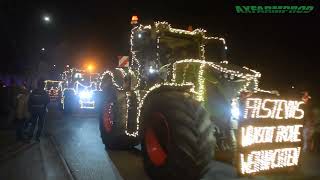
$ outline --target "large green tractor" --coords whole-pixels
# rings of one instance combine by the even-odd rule
[[[117,68],[103,73],[101,88],[105,91],[100,113],[100,128],[102,140],[108,149],[127,149],[141,143],[145,169],[152,179],[200,179],[207,171],[209,162],[213,159],[219,159],[228,161],[232,164],[232,158],[237,143],[236,139],[237,121],[240,115],[239,108],[239,99],[241,92],[259,92],[258,81],[260,73],[250,69],[229,64],[226,58],[227,47],[224,39],[217,37],[208,37],[203,29],[189,31],[172,28],[167,22],[158,22],[148,26],[138,25],[131,30],[131,53],[130,66],[126,68]]]

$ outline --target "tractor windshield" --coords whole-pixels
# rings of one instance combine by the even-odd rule
[[[185,36],[173,34],[167,34],[169,35],[161,36],[159,44],[160,44],[159,49],[160,47],[160,60],[162,64],[165,64],[172,63],[179,60],[188,59],[199,59],[200,57],[200,45],[196,38],[191,36]]]
[[[45,89],[58,88],[59,88],[59,86],[60,82],[58,81],[46,81],[45,88]]]
[[[77,81],[81,83],[82,84],[87,86],[90,85],[91,79],[91,77],[89,73],[78,72],[74,74],[74,82],[78,82]]]
[[[215,62],[219,62],[225,60],[226,58],[225,48],[223,42],[223,41],[216,39],[207,40],[207,41],[205,45],[205,57],[207,61]]]

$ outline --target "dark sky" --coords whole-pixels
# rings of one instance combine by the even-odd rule
[[[319,6],[312,0],[288,1],[280,1],[284,4],[290,5],[283,2],[292,2],[295,6],[300,2],[317,5],[314,14],[267,15],[255,14],[239,15],[234,12],[234,5],[252,4],[256,5],[275,1],[269,0],[225,0],[226,3],[219,3],[213,0],[209,1],[182,1],[182,4],[163,1],[141,1],[137,0],[125,1],[84,1],[60,2],[48,1],[32,2],[13,0],[5,2],[1,1],[1,22],[0,39],[2,67],[1,71],[12,69],[36,63],[41,59],[45,59],[52,64],[63,65],[67,64],[80,65],[89,60],[99,62],[100,67],[116,63],[116,56],[128,54],[129,42],[130,20],[131,14],[138,14],[142,23],[148,23],[154,20],[165,20],[176,27],[185,28],[189,25],[206,29],[210,35],[216,35],[225,37],[229,48],[228,50],[230,61],[235,64],[248,66],[261,72],[262,76],[261,83],[268,88],[290,88],[292,85],[311,88],[315,91],[320,91],[319,55],[320,29]],[[51,24],[44,24],[41,20],[42,14],[49,14],[53,20]],[[47,48],[44,53],[39,50],[43,47]]]

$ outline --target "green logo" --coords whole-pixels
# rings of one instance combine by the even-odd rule
[[[314,6],[235,6],[235,9],[237,13],[247,14],[248,13],[258,13],[271,14],[275,14],[294,13],[309,13],[313,11],[314,10]]]

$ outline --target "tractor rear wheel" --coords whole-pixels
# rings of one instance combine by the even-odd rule
[[[192,97],[180,92],[164,92],[152,96],[145,102],[145,106],[142,110],[143,126],[143,132],[142,149],[145,168],[152,179],[183,179],[194,180],[199,179],[206,173],[208,164],[213,157],[213,151],[215,143],[215,139],[212,132],[213,125],[208,114],[199,102],[195,101]]]

